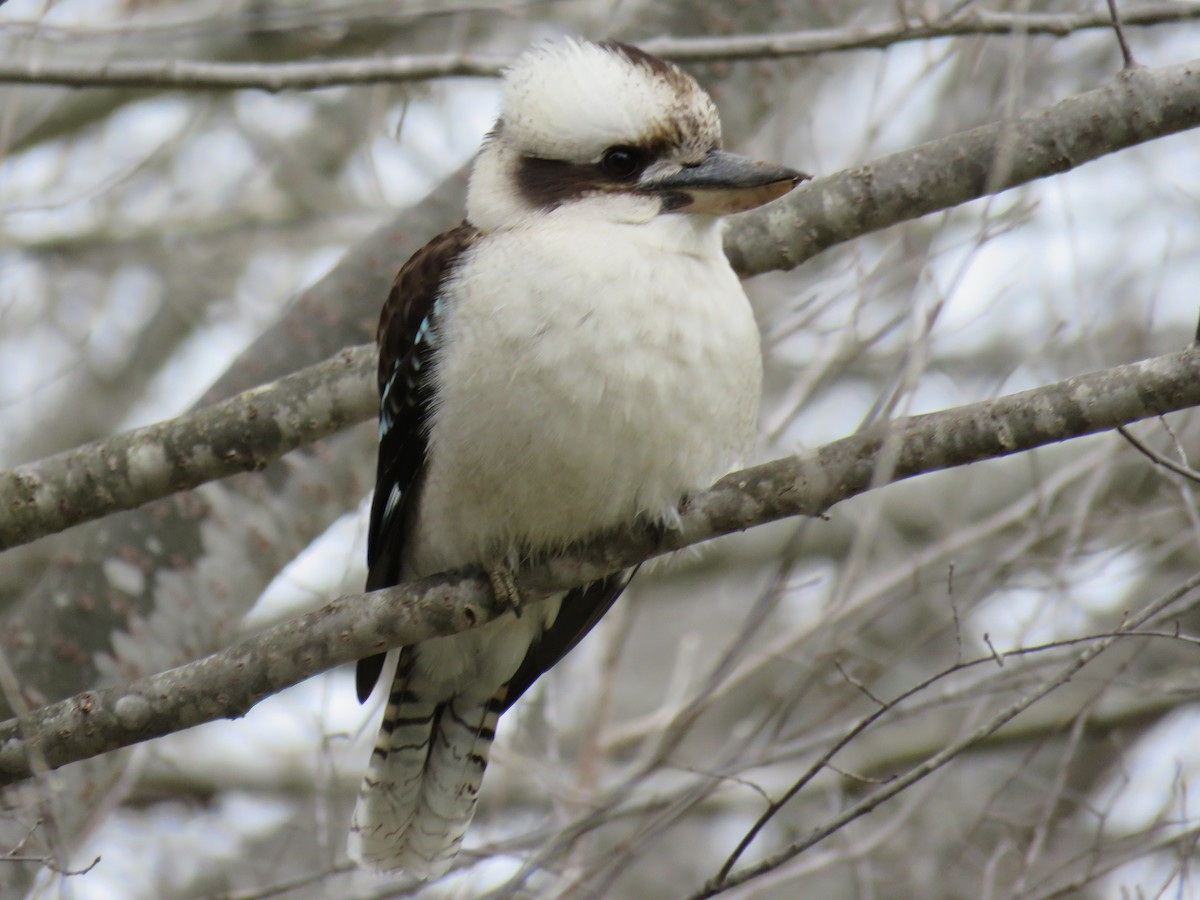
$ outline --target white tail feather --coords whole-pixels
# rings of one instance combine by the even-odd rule
[[[397,677],[367,773],[353,814],[349,845],[349,856],[361,865],[380,872],[401,870],[421,880],[440,877],[451,867],[475,811],[479,791],[498,715],[483,704],[460,709],[461,701],[452,700],[436,706],[414,702],[407,694],[406,678]]]

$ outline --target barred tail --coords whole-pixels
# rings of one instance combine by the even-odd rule
[[[421,703],[411,694],[403,658],[397,673],[372,758],[355,807],[349,841],[349,856],[361,865],[379,871],[401,870],[421,880],[439,877],[449,870],[472,818],[502,702],[494,699],[483,705],[465,703],[458,697],[439,704]]]

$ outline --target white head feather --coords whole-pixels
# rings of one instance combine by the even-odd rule
[[[665,148],[671,164],[695,163],[721,144],[720,120],[714,102],[690,75],[673,65],[617,43],[597,44],[565,37],[541,43],[526,51],[506,73],[500,118],[493,133],[486,140],[474,168],[468,200],[468,219],[483,230],[513,226],[543,210],[520,195],[517,172],[522,159],[556,160],[578,165],[598,164],[607,149],[618,146]],[[619,218],[648,219],[658,212],[657,204],[645,198],[611,194],[590,198]]]
[[[569,38],[540,44],[523,54],[506,74],[502,117],[508,138],[525,154],[576,161],[596,161],[604,150],[613,145],[646,143],[657,138],[678,136],[706,143],[705,150],[720,143],[720,124],[715,104],[691,76],[673,65],[615,44],[598,45]]]

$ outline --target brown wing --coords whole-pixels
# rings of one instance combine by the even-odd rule
[[[432,400],[432,375],[437,363],[439,302],[442,286],[457,262],[478,236],[478,231],[466,222],[432,239],[401,268],[382,310],[377,335],[379,349],[380,435],[376,483],[369,522],[367,591],[398,584],[404,542],[427,451],[427,423]],[[383,654],[359,660],[356,678],[359,699],[365,701],[383,669]]]

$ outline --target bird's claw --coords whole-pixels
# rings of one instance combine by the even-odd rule
[[[511,568],[503,564],[495,564],[487,567],[487,574],[497,603],[503,612],[512,612],[518,619],[521,615],[521,596],[516,584],[515,576]]]

